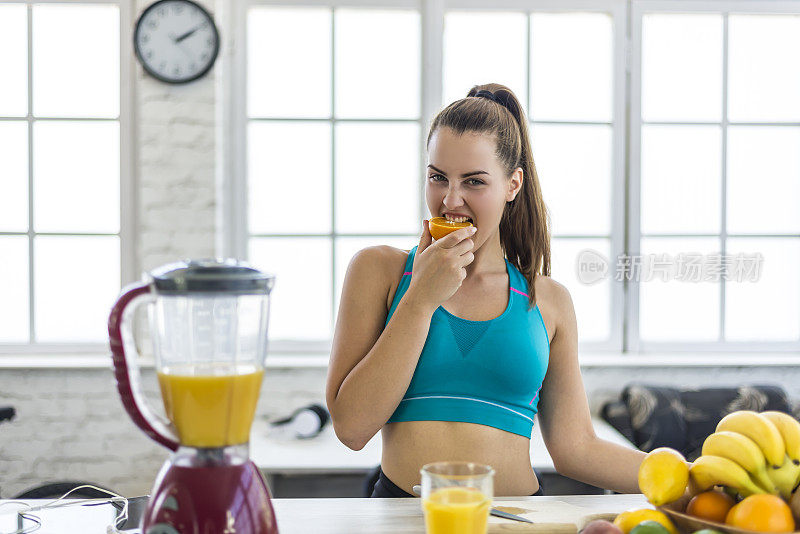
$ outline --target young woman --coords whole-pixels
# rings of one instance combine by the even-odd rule
[[[569,292],[550,277],[550,243],[547,214],[532,156],[526,117],[514,93],[500,84],[475,86],[466,97],[451,104],[438,114],[429,131],[426,200],[431,216],[469,219],[474,224],[433,242],[426,219],[418,245],[408,252],[383,245],[364,249],[355,254],[347,270],[334,337],[327,383],[327,402],[338,438],[351,449],[359,450],[381,429],[383,443],[381,469],[373,497],[410,496],[424,463],[457,459],[491,465],[495,470],[495,494],[503,496],[542,494],[530,461],[530,434],[536,413],[546,445],[558,472],[590,484],[627,493],[637,492],[637,469],[645,454],[601,440],[594,433],[578,363],[576,318]],[[386,205],[386,216],[391,218],[393,206]]]

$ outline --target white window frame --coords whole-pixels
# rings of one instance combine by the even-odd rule
[[[728,14],[765,13],[800,14],[800,0],[633,0],[631,10],[631,64],[630,141],[629,164],[630,169],[629,196],[628,254],[635,256],[640,253],[641,233],[640,209],[641,203],[641,71],[642,19],[644,14],[653,12],[664,13],[710,13],[723,15],[722,130],[721,168],[722,172],[720,234],[702,234],[702,236],[720,238],[722,245],[721,254],[726,254],[725,243],[728,236],[726,225],[727,217],[726,193],[727,175],[727,130],[729,123],[727,116],[728,66]],[[742,342],[717,340],[709,342],[662,342],[642,341],[639,334],[639,281],[629,281],[627,296],[627,314],[626,351],[642,353],[697,352],[717,353],[722,352],[752,353],[761,352],[800,352],[800,340],[787,342]],[[725,297],[725,282],[723,278],[720,282],[720,339],[724,331]],[[721,124],[716,122],[675,121],[675,124]],[[772,237],[772,234],[760,234],[752,237]],[[778,234],[774,237],[800,237],[791,235]],[[746,123],[772,125],[777,123]]]
[[[247,176],[247,84],[247,8],[260,6],[350,8],[393,9],[410,9],[419,10],[420,6],[416,0],[349,0],[343,1],[305,0],[301,1],[279,0],[236,0],[233,4],[231,34],[239,37],[231,62],[232,76],[225,76],[226,111],[229,115],[227,141],[223,148],[230,157],[226,159],[225,169],[228,174],[220,204],[222,208],[220,215],[223,237],[222,250],[225,255],[247,258],[249,233],[248,227]],[[327,356],[331,351],[332,340],[314,341],[270,340],[270,352],[280,354],[314,354]],[[335,79],[331,77],[331,118],[311,120],[333,124],[339,122],[416,123],[424,133],[425,114],[434,112],[424,104],[430,99],[423,96],[427,85],[422,81],[422,99],[419,119],[350,119],[334,118],[335,108]],[[336,288],[336,256],[335,237],[340,235],[355,236],[354,234],[335,232],[333,224],[330,233],[313,235],[331,239],[332,270],[331,318],[336,317],[334,292]],[[331,146],[332,181],[335,181],[335,141]],[[419,172],[419,189],[423,188],[425,163],[421,160]],[[332,19],[331,52],[335,55],[335,21]],[[425,199],[421,196],[418,207],[419,213],[424,213]],[[336,213],[335,201],[332,197],[332,220]],[[422,40],[422,57],[425,57],[425,36]],[[437,2],[423,2],[424,9]],[[420,150],[424,149],[424,135],[422,132]],[[292,237],[292,234],[275,234],[280,237]],[[283,121],[288,119],[273,119]]]
[[[230,75],[225,77],[226,110],[224,151],[226,176],[218,215],[221,228],[219,247],[226,255],[247,257],[246,110],[246,13],[249,6],[292,6],[398,8],[419,9],[421,14],[421,52],[422,56],[421,97],[421,154],[423,154],[427,123],[442,104],[443,27],[445,13],[449,10],[540,12],[588,11],[609,13],[613,20],[613,136],[611,230],[611,268],[618,256],[639,254],[640,245],[640,182],[639,153],[641,146],[641,15],[645,10],[730,12],[739,11],[800,13],[800,0],[493,0],[490,5],[486,0],[235,0],[229,30],[238,38],[232,54]],[[728,342],[706,343],[685,342],[673,343],[643,343],[639,340],[638,319],[639,285],[633,281],[611,280],[610,338],[606,341],[580,343],[580,353],[590,355],[589,362],[611,362],[621,365],[669,365],[673,355],[696,352],[719,353],[789,352],[791,361],[800,354],[800,343],[746,343]],[[271,353],[329,354],[330,343],[299,343],[271,344]],[[424,187],[424,157],[420,174],[420,188]],[[726,359],[712,355],[712,361],[724,364]],[[420,198],[420,213],[425,214],[425,200]],[[630,357],[648,352],[651,357]],[[525,100],[525,108],[530,101],[526,93]],[[602,354],[612,354],[610,361]],[[556,236],[562,238],[589,236]]]
[[[134,136],[133,89],[133,50],[132,45],[133,3],[129,0],[81,0],[80,4],[116,5],[119,10],[120,60],[120,115],[116,118],[56,117],[33,117],[33,90],[32,7],[36,4],[70,5],[66,0],[15,0],[12,4],[24,4],[27,10],[28,96],[28,108],[25,116],[0,118],[0,120],[26,120],[28,125],[28,232],[0,232],[0,235],[26,236],[28,240],[29,313],[30,340],[35,338],[35,315],[34,238],[39,235],[90,236],[118,235],[120,242],[120,287],[135,280],[138,272],[136,253],[135,230],[136,185],[134,167],[135,163],[133,145]],[[35,232],[33,225],[34,210],[33,169],[33,123],[39,120],[119,121],[120,132],[120,230],[118,234],[83,232]],[[44,355],[54,358],[58,355],[75,354],[97,356],[108,356],[108,346],[107,342],[87,343],[52,343],[30,342],[21,344],[0,343],[0,355]]]
[[[628,42],[627,0],[493,0],[490,5],[484,0],[441,0],[442,6],[437,30],[440,37],[438,52],[442,51],[441,39],[445,10],[496,11],[511,11],[522,12],[527,15],[527,54],[530,54],[530,13],[547,13],[592,12],[609,14],[612,18],[613,29],[612,120],[607,124],[612,127],[611,228],[610,240],[611,262],[625,250],[625,183],[626,175],[625,146],[627,134],[626,105],[628,86],[626,79],[629,53]],[[618,353],[623,352],[624,304],[625,285],[614,280],[611,276],[609,338],[603,341],[579,342],[579,352]],[[537,124],[603,124],[596,121],[539,121],[531,117],[529,112],[530,126]],[[519,96],[526,110],[531,99],[530,62],[526,60],[527,78],[527,93]],[[598,238],[594,235],[569,235],[554,236],[559,239]],[[439,76],[436,81],[441,88],[441,57],[438,67]],[[431,109],[438,109],[438,104]]]
[[[428,123],[442,106],[442,80],[444,15],[447,10],[517,11],[522,13],[541,12],[588,11],[609,13],[614,19],[614,49],[625,49],[627,25],[626,0],[499,0],[488,6],[481,0],[334,0],[236,0],[230,25],[231,34],[238,37],[231,63],[231,76],[225,76],[226,112],[228,116],[224,148],[226,155],[224,188],[219,216],[223,239],[220,245],[223,254],[246,258],[248,253],[246,161],[247,89],[247,26],[246,15],[250,6],[272,6],[350,8],[393,8],[416,9],[421,12],[421,81],[420,154],[424,155]],[[614,60],[613,142],[611,251],[616,255],[624,248],[624,208],[624,199],[625,159],[625,61]],[[622,349],[623,305],[623,284],[611,282],[611,322],[609,340],[580,344],[582,349],[601,352],[618,352]],[[329,354],[332,342],[271,342],[270,352],[281,354]],[[421,157],[418,188],[423,191],[426,163]],[[420,195],[420,218],[426,213],[425,196]],[[518,95],[525,99],[525,108],[529,100],[527,95]],[[333,272],[334,291],[336,276]]]

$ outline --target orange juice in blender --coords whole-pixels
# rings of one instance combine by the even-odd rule
[[[433,491],[423,502],[423,506],[427,534],[485,534],[487,530],[487,524],[491,499],[478,490],[472,488],[454,487],[445,487]]]
[[[164,368],[157,374],[167,416],[174,424],[182,444],[201,448],[224,447],[248,442],[264,371],[251,366],[247,368],[239,368],[228,374],[201,371],[193,375],[191,370],[178,367]]]

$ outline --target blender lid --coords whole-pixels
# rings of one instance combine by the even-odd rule
[[[274,284],[274,275],[261,272],[243,261],[232,259],[199,259],[180,261],[162,266],[151,271],[150,275],[158,292],[163,293],[185,294],[195,292],[231,292],[241,294],[262,294],[270,292]]]

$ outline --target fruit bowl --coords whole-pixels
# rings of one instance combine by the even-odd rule
[[[684,499],[656,508],[666,514],[681,531],[688,533],[692,533],[698,530],[707,529],[712,529],[723,533],[734,534],[754,534],[755,531],[738,528],[722,523],[700,519],[692,516],[685,513],[686,502]],[[800,531],[796,531],[792,534],[800,534]]]

